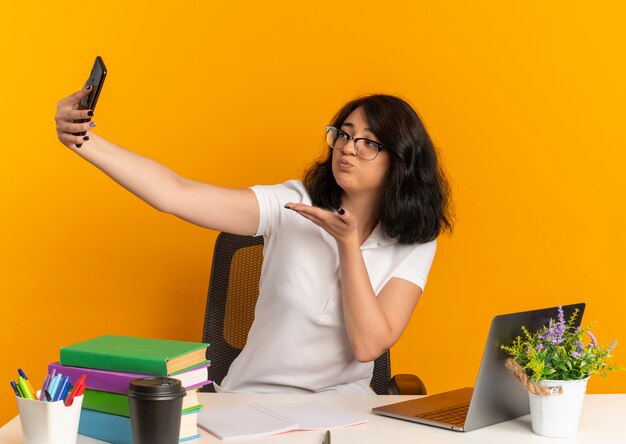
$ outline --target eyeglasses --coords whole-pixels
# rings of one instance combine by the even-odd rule
[[[378,154],[385,147],[379,143],[366,138],[356,138],[339,129],[332,126],[326,126],[326,141],[329,147],[333,149],[343,149],[351,139],[354,141],[354,148],[357,156],[365,160],[374,160]]]

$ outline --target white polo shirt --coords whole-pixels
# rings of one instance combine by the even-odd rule
[[[310,197],[301,181],[292,180],[278,185],[252,187],[259,203],[260,219],[257,234],[264,236],[264,259],[260,280],[260,291],[253,324],[249,332],[246,345],[219,386],[214,384],[217,392],[280,393],[334,392],[339,393],[372,394],[370,387],[374,362],[362,363],[355,359],[346,333],[342,309],[338,254],[336,242],[326,231],[294,212],[283,207],[288,202],[300,202],[311,205]],[[401,245],[386,236],[378,225],[360,247],[375,294],[379,293],[385,284],[393,277],[405,279],[423,288],[435,254],[436,241],[423,244]]]

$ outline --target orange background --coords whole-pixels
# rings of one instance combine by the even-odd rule
[[[594,331],[602,344],[626,339],[626,300],[620,286],[624,263],[626,214],[623,195],[626,188],[624,118],[626,65],[623,57],[625,5],[617,1],[577,7],[575,2],[387,2],[353,0],[342,2],[320,1],[295,5],[285,2],[60,2],[4,6],[0,20],[2,161],[0,165],[0,288],[5,308],[1,310],[0,425],[17,413],[9,383],[21,366],[39,386],[48,363],[58,358],[59,347],[101,334],[112,333],[200,341],[214,233],[153,210],[57,142],[53,122],[56,102],[82,86],[96,54],[103,57],[110,72],[95,116],[98,134],[161,162],[189,178],[235,187],[276,183],[299,176],[322,149],[322,129],[342,103],[360,94],[380,92],[402,95],[418,109],[441,152],[454,189],[458,219],[454,236],[441,239],[428,286],[405,334],[392,351],[393,373],[419,373],[431,393],[473,384],[491,317],[496,314],[581,301],[589,303],[583,322],[599,321]],[[590,380],[589,393],[626,392],[626,371]],[[626,363],[623,344],[615,349],[618,363]]]

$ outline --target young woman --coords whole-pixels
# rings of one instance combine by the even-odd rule
[[[77,109],[79,101],[90,92],[86,87],[59,102],[56,117],[58,140],[152,206],[203,227],[238,234],[264,236],[264,261],[255,318],[245,347],[216,391],[269,393],[312,392],[369,393],[374,361],[400,338],[423,291],[435,252],[437,235],[452,228],[448,185],[431,141],[416,112],[404,101],[394,96],[376,95],[355,99],[341,109],[326,130],[327,155],[309,169],[303,181],[293,180],[279,185],[232,189],[187,180],[156,162],[123,149],[91,132],[95,122],[76,124],[75,120],[92,118],[93,112]],[[72,134],[87,130],[85,137]]]

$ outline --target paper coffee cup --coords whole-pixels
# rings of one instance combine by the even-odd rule
[[[177,444],[179,440],[183,398],[187,393],[178,379],[164,377],[138,378],[130,382],[128,392],[131,426],[134,444]]]

